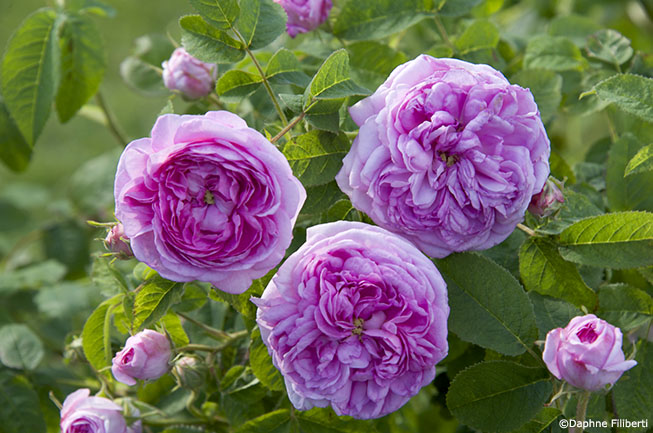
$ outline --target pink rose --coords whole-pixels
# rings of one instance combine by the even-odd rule
[[[177,90],[190,99],[197,99],[205,96],[212,92],[214,88],[217,75],[217,65],[203,62],[188,54],[182,47],[175,49],[170,59],[162,63],[163,69],[162,75],[165,87],[171,90]]]
[[[139,433],[143,430],[140,420],[128,427],[122,413],[122,408],[110,400],[102,397],[90,397],[90,390],[85,388],[78,390],[67,396],[60,412],[61,417],[60,426],[62,433]]]
[[[626,361],[622,348],[622,330],[591,314],[573,318],[565,328],[557,328],[552,330],[547,334],[543,356],[543,359],[551,373],[557,378],[566,381],[575,387],[591,391],[598,391],[608,384],[612,385],[620,378],[623,372],[635,366],[637,362],[633,360]]]
[[[287,24],[287,31],[290,36],[293,37],[300,33],[306,33],[316,28],[327,19],[329,12],[332,7],[332,0],[273,0],[284,8],[288,17]]]
[[[117,380],[128,385],[133,385],[137,383],[135,379],[149,380],[157,379],[165,374],[169,369],[169,362],[171,355],[171,348],[167,336],[154,331],[147,329],[128,338],[123,349],[116,354],[112,361],[112,373]]]

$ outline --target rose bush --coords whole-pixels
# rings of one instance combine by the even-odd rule
[[[61,433],[141,433],[142,429],[140,421],[133,423],[129,428],[122,414],[122,408],[118,405],[107,398],[99,397],[90,397],[90,390],[85,388],[76,391],[67,396],[61,409],[61,416],[60,423]]]
[[[163,70],[162,74],[164,85],[171,90],[176,90],[180,92],[189,99],[197,99],[205,96],[212,92],[214,88],[217,75],[217,65],[203,62],[188,54],[184,48],[180,47],[175,50],[169,60],[163,62],[162,66]]]
[[[261,277],[280,262],[291,241],[293,225],[306,196],[304,188],[293,175],[286,159],[269,141],[234,114],[222,111],[198,116],[163,115],[158,119],[152,130],[152,137],[133,141],[125,150],[119,162],[115,180],[116,218],[121,221],[136,258],[158,271],[164,277],[176,281],[206,280],[225,292],[241,293],[249,287],[253,279]]]
[[[308,228],[306,243],[284,263],[265,290],[261,298],[253,301],[258,305],[257,322],[275,365],[284,376],[288,395],[294,406],[301,410],[331,405],[337,414],[364,419],[381,417],[398,409],[435,377],[435,365],[447,355],[447,318],[449,313],[446,285],[435,266],[411,244],[384,229],[360,223],[342,221]]]
[[[576,387],[591,391],[597,391],[608,385],[614,384],[624,372],[635,366],[637,362],[633,360],[626,360],[622,348],[622,330],[591,314],[573,318],[565,328],[557,328],[551,331],[547,335],[543,354],[543,358],[550,372],[557,378],[566,381]]]
[[[327,19],[329,13],[332,7],[332,0],[273,0],[282,6],[286,12],[288,17],[287,24],[287,31],[290,36],[293,37],[300,33],[306,33],[316,28]]]
[[[350,113],[360,130],[336,180],[356,208],[368,214],[378,225],[406,237],[431,256],[443,257],[455,251],[483,250],[502,242],[522,220],[533,195],[541,190],[549,174],[549,142],[531,92],[509,83],[501,73],[486,65],[477,65],[454,59],[436,59],[424,54],[395,69],[374,94],[351,107]]]
[[[112,361],[112,372],[117,381],[133,386],[137,383],[136,379],[147,380],[157,379],[165,374],[169,369],[169,362],[171,355],[171,350],[170,343],[166,335],[147,329],[128,338],[123,349],[116,354]]]

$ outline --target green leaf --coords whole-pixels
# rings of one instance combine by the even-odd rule
[[[435,262],[447,282],[451,312],[449,319],[450,330],[457,334],[461,339],[507,355],[519,355],[532,345],[537,335],[537,330],[533,308],[526,294],[516,279],[506,270],[502,268],[489,259],[476,253],[457,253]]]
[[[299,431],[303,433],[357,433],[364,432],[375,433],[374,425],[365,420],[357,420],[348,416],[337,416],[331,408],[321,408],[317,407],[306,411],[297,412],[295,413],[299,426]]]
[[[571,14],[573,15],[568,15],[557,17],[550,21],[548,32],[551,36],[563,36],[568,38],[574,42],[579,47],[585,47],[587,38],[590,35],[601,29],[600,24],[590,17]]]
[[[176,347],[181,347],[189,344],[190,342],[189,338],[186,333],[183,327],[180,319],[178,315],[170,311],[166,315],[161,318],[160,322],[163,327]]]
[[[599,291],[599,308],[598,313],[603,319],[625,331],[629,331],[647,323],[653,318],[653,299],[647,292],[625,284],[609,284],[601,287]]]
[[[566,228],[578,221],[587,217],[600,215],[604,213],[584,195],[569,189],[564,190],[564,197],[565,201],[562,206],[558,214],[550,221],[542,227],[536,228],[538,233],[553,235],[561,233]]]
[[[629,176],[629,175],[653,171],[653,143],[646,146],[642,147],[628,163],[625,170],[625,176]]]
[[[457,50],[462,54],[482,49],[488,49],[495,48],[499,42],[500,36],[499,32],[496,26],[489,21],[484,19],[480,19],[472,22],[470,26],[466,28],[462,35],[456,39],[455,44]]]
[[[511,82],[518,84],[525,88],[529,88],[533,94],[535,100],[540,111],[541,117],[543,122],[547,122],[556,112],[562,99],[562,85],[563,81],[561,75],[549,70],[541,70],[523,69],[511,77]]]
[[[596,294],[585,283],[581,277],[577,268],[574,264],[563,260],[558,251],[555,244],[546,238],[534,237],[529,237],[519,250],[520,275],[527,290],[565,300],[577,306],[585,306],[592,311],[596,303]]]
[[[220,96],[237,96],[239,97],[246,96],[256,90],[262,82],[262,78],[258,75],[238,70],[229,70],[221,76],[217,83],[216,88],[217,91]]]
[[[60,34],[61,66],[61,82],[56,97],[56,107],[59,118],[62,123],[67,122],[97,91],[106,69],[106,62],[103,43],[99,32],[92,20],[86,16],[74,16],[67,16],[63,23]]]
[[[234,433],[285,433],[290,432],[290,427],[291,417],[289,409],[282,409],[270,412],[248,421],[236,429]]]
[[[653,213],[641,212],[621,212],[592,217],[580,221],[565,229],[560,235],[560,253],[567,260],[586,265],[616,269],[632,268],[648,266],[653,264],[653,257],[651,253],[653,245]]]
[[[135,90],[145,94],[155,96],[170,93],[164,86],[161,76],[153,66],[146,62],[134,56],[129,56],[123,60],[120,66],[120,72],[121,76],[126,83]]]
[[[32,148],[27,142],[12,119],[1,95],[0,96],[0,158],[8,168],[15,172],[19,172],[24,171],[27,167],[31,158]]]
[[[490,361],[477,364],[459,373],[451,383],[447,396],[447,405],[452,414],[463,423],[473,428],[487,432],[507,432],[517,429],[536,416],[550,395],[552,388],[547,370],[539,368],[529,368],[513,362],[503,361]]]
[[[638,364],[631,369],[625,372],[623,376],[617,381],[612,391],[614,398],[615,408],[615,412],[619,414],[619,418],[633,421],[636,420],[648,419],[649,421],[653,419],[653,373],[653,343],[644,339],[639,343],[635,359]],[[646,428],[628,428],[627,432],[641,432],[646,431]]]
[[[447,17],[457,17],[469,14],[475,6],[476,6],[483,0],[446,0],[446,2],[440,1],[440,4],[444,3],[438,12],[439,15]]]
[[[309,112],[316,100],[323,99],[337,99],[355,95],[367,95],[371,93],[368,90],[357,85],[350,77],[349,57],[345,49],[340,49],[329,56],[320,67],[306,90],[304,106],[304,111]],[[339,103],[333,111],[337,111],[340,105]]]
[[[626,112],[634,115],[648,122],[653,122],[653,79],[636,75],[628,74],[618,74],[604,80],[595,85],[594,89],[599,98],[609,103],[613,103],[618,107]]]
[[[208,298],[208,291],[210,290],[207,286],[196,283],[184,283],[184,293],[179,303],[173,306],[173,310],[176,312],[188,312],[196,310],[202,307],[206,302]]]
[[[352,72],[357,80],[370,88],[377,88],[389,75],[395,68],[401,64],[405,63],[408,59],[404,53],[395,50],[385,44],[373,41],[362,41],[347,45]]]
[[[268,351],[267,346],[262,342],[261,335],[259,328],[254,328],[251,334],[251,344],[249,350],[249,355],[250,365],[254,374],[264,386],[274,391],[283,391],[285,387],[283,378],[280,373],[274,365]]]
[[[165,316],[169,308],[180,301],[183,294],[183,285],[157,276],[146,283],[137,294],[134,303],[134,328],[139,330],[142,328],[148,328]]]
[[[543,407],[537,414],[536,416],[517,430],[516,429],[515,433],[540,433],[545,429],[555,420],[563,413],[559,409],[552,407]]]
[[[575,317],[583,314],[581,310],[577,308],[572,304],[561,299],[542,295],[532,290],[528,295],[533,305],[537,324],[539,331],[539,339],[545,339],[546,335],[550,330],[561,327],[566,327],[570,320]]]
[[[230,30],[238,18],[240,13],[240,8],[237,0],[190,0],[192,7],[208,22],[214,27],[221,30]]]
[[[339,111],[329,112],[331,113],[317,114],[308,114],[305,118],[309,125],[315,128],[337,134],[340,132],[340,116]]]
[[[285,32],[287,15],[282,7],[271,0],[241,0],[241,11],[237,26],[248,47],[252,49],[257,49],[262,48],[273,42],[278,36]]]
[[[623,176],[629,163],[636,156],[643,146],[632,133],[625,133],[614,143],[610,149],[608,157],[606,180],[607,197],[610,210],[644,210],[653,211],[653,172],[633,173],[626,177]]]
[[[350,0],[345,3],[340,12],[334,19],[333,33],[338,37],[349,40],[361,40],[378,39],[400,31],[413,25],[427,16],[430,1],[418,0]]]
[[[22,376],[14,376],[8,371],[2,371],[0,374],[0,418],[2,421],[2,429],[3,433],[47,433],[46,424],[40,407],[38,394],[35,391],[30,383]]]
[[[339,188],[336,182],[333,181],[325,184],[306,188],[307,194],[307,198],[301,210],[301,214],[316,214],[324,212],[339,200],[344,198],[345,196]]]
[[[36,368],[43,358],[44,354],[44,349],[41,341],[25,324],[9,324],[4,326],[0,327],[0,362],[6,366],[12,368],[27,370],[32,370]]]
[[[4,294],[19,290],[32,289],[37,289],[44,286],[51,285],[63,278],[66,273],[66,267],[60,263],[54,260],[47,260],[17,270],[9,271],[0,274],[0,294]]]
[[[332,206],[328,210],[326,216],[328,221],[338,221],[342,220],[357,221],[361,222],[361,216],[358,210],[354,208],[351,202],[347,199],[344,199],[337,202]]]
[[[615,30],[609,29],[602,29],[588,37],[587,44],[587,51],[589,56],[612,64],[618,67],[630,59],[633,55],[634,51],[630,44],[630,40],[625,37]]]
[[[219,301],[224,302],[230,305],[243,316],[243,318],[251,322],[255,321],[257,308],[250,300],[251,297],[259,297],[262,293],[269,280],[273,274],[272,270],[271,272],[264,277],[253,281],[252,286],[244,293],[237,295],[227,293],[217,289],[213,289],[209,294],[209,298]]]
[[[265,74],[268,80],[274,83],[285,84],[294,84],[303,87],[307,86],[311,79],[301,68],[301,64],[295,55],[290,51],[284,48],[280,48],[270,59],[267,64]]]
[[[32,146],[45,126],[59,84],[60,58],[59,47],[57,35],[61,19],[53,9],[43,8],[30,15],[13,35],[8,43],[2,63],[1,85],[6,106],[17,126],[28,143]]]
[[[315,130],[300,136],[287,144],[282,151],[288,160],[295,176],[307,187],[322,185],[331,182],[342,166],[342,160],[349,150],[350,145],[349,140],[343,132],[338,135],[323,131]]]
[[[107,319],[111,318],[106,316],[112,313],[113,309],[118,305],[121,299],[119,295],[105,301],[97,307],[89,317],[84,325],[82,332],[82,346],[84,354],[89,362],[95,370],[99,370],[108,365],[109,358],[106,357],[104,324]]]
[[[65,265],[67,269],[67,277],[72,278],[86,276],[86,270],[90,258],[88,229],[72,218],[52,225],[44,229],[43,234],[43,246],[46,257],[50,259],[54,259]]]
[[[545,69],[555,71],[562,71],[578,69],[583,66],[583,60],[582,55],[578,47],[570,40],[564,37],[554,37],[546,35],[539,35],[530,39],[527,46],[523,61],[524,69]]]
[[[205,22],[200,16],[192,15],[182,17],[179,22],[182,29],[182,45],[191,55],[205,62],[214,63],[230,63],[237,62],[243,59],[245,55],[245,51],[240,42],[235,40],[224,32],[216,29]]]

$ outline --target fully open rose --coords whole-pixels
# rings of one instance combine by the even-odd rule
[[[398,409],[435,377],[435,365],[447,355],[447,318],[449,313],[446,285],[433,263],[409,242],[381,228],[360,223],[342,221],[308,228],[306,243],[283,264],[264,292],[261,299],[253,299],[259,308],[257,318],[263,340],[268,347],[274,363],[284,376],[289,397],[294,406],[301,410],[331,405],[337,414],[364,419],[380,417]]]
[[[304,188],[294,176],[287,161],[280,151],[259,133],[250,128],[239,116],[220,110],[202,115],[162,115],[152,129],[152,137],[133,141],[125,150],[119,162],[115,183],[116,216],[122,223],[135,257],[159,272],[163,277],[176,281],[205,280],[228,293],[243,293],[251,284],[252,280],[264,275],[281,261],[292,239],[292,228],[306,195]]]
[[[454,59],[437,59],[423,54],[395,69],[374,94],[351,107],[350,114],[361,129],[335,180],[356,208],[365,212],[379,225],[406,237],[431,256],[443,257],[455,251],[487,249],[503,241],[523,218],[533,194],[540,192],[549,174],[550,145],[531,91],[509,83],[501,73],[486,65],[477,65]]]
[[[136,421],[130,426],[128,426],[122,413],[122,407],[106,398],[100,397],[90,396],[90,390],[86,388],[75,391],[67,396],[61,409],[61,413],[60,428],[62,433],[142,433],[142,425],[140,421]]]

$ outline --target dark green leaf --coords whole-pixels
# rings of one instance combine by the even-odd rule
[[[499,42],[500,36],[499,32],[495,25],[489,21],[484,19],[474,21],[469,27],[467,27],[460,37],[456,39],[455,44],[457,50],[462,54],[482,49],[495,48]]]
[[[136,295],[134,306],[134,328],[138,329],[151,327],[156,322],[160,320],[167,312],[170,307],[180,301],[183,294],[183,285],[157,276],[146,283]]]
[[[317,114],[308,114],[306,117],[306,121],[313,127],[321,130],[330,132],[336,134],[340,133],[340,116],[339,111],[329,112],[331,113]]]
[[[653,122],[653,79],[636,75],[628,74],[618,74],[600,82],[594,88],[599,98],[609,103],[613,103],[621,109],[642,119],[648,122]]]
[[[550,156],[550,162],[551,176],[571,184],[576,184],[576,177],[574,172],[566,161],[554,150],[552,150]]]
[[[57,35],[61,19],[53,9],[45,8],[35,12],[25,20],[9,41],[2,62],[2,91],[7,108],[26,141],[32,146],[42,131],[49,116],[59,82],[60,62],[59,44]]]
[[[240,16],[237,26],[248,47],[252,49],[256,49],[264,47],[271,43],[286,30],[286,21],[287,17],[283,8],[278,4],[270,0],[241,0],[240,9],[241,7]]]
[[[452,414],[463,423],[473,428],[488,432],[507,432],[517,429],[536,416],[550,395],[552,388],[547,370],[539,368],[529,368],[513,362],[503,361],[491,361],[477,364],[459,373],[451,384],[447,397],[447,405]]]
[[[0,374],[0,418],[2,421],[2,429],[3,433],[46,433],[46,424],[39,403],[38,395],[34,390],[29,382],[23,376],[12,376],[9,371],[2,371]]]
[[[589,56],[612,64],[618,67],[630,59],[634,53],[633,49],[630,45],[630,40],[626,38],[617,31],[610,29],[602,29],[588,37],[587,43],[587,51]]]
[[[328,221],[337,221],[342,220],[357,221],[361,221],[361,217],[359,212],[353,206],[349,200],[344,199],[337,202],[332,206],[328,210],[326,216]]]
[[[612,210],[644,210],[653,211],[653,172],[646,171],[641,173],[634,173],[624,178],[624,174],[629,163],[636,156],[643,146],[632,133],[624,133],[610,148],[607,167],[606,184],[608,203]]]
[[[635,421],[636,420],[653,420],[653,373],[653,343],[642,339],[639,345],[635,359],[639,363],[626,372],[616,383],[613,389],[614,401],[619,418]],[[646,431],[646,428],[628,428],[627,432],[641,432]]]
[[[563,299],[579,307],[583,305],[592,310],[596,304],[596,295],[583,281],[575,265],[564,260],[559,254],[555,244],[546,238],[534,237],[529,237],[522,246],[519,252],[520,272],[522,279],[527,290],[537,292],[541,294]]]
[[[299,61],[293,53],[285,48],[280,48],[272,57],[268,62],[265,73],[266,77],[272,82],[293,84],[303,87],[307,86],[310,81],[310,77],[301,69],[301,65]]]
[[[474,253],[457,253],[435,262],[447,282],[451,312],[449,318],[449,326],[461,339],[507,355],[519,355],[531,346],[537,335],[537,330],[533,308],[526,294],[516,279],[506,270],[497,265],[489,259]]]
[[[86,16],[76,16],[67,16],[63,23],[60,35],[61,65],[61,82],[56,97],[56,107],[59,118],[62,123],[67,122],[97,91],[106,69],[106,63],[103,43],[99,32],[92,20]]]
[[[598,314],[608,322],[620,328],[624,331],[629,331],[650,322],[653,317],[653,298],[644,291],[625,284],[610,284],[600,288],[599,293],[599,307]]]
[[[544,407],[538,412],[536,416],[513,433],[540,433],[545,429],[557,418],[562,414],[560,410],[554,407]]]
[[[539,35],[530,39],[527,46],[523,61],[524,69],[546,69],[554,71],[563,71],[575,69],[579,69],[583,64],[582,54],[576,45],[570,40],[564,37],[554,37],[546,35]]]
[[[89,262],[89,238],[87,229],[75,220],[71,219],[63,222],[51,225],[44,230],[43,237],[44,252],[47,258],[56,260],[65,265],[68,271],[67,277],[80,277],[86,274],[86,269]]]
[[[550,70],[538,70],[524,69],[511,77],[511,81],[523,87],[530,89],[538,106],[543,122],[547,122],[556,112],[562,99],[561,89],[563,80],[561,76]]]
[[[109,361],[106,356],[104,343],[105,339],[104,326],[107,316],[120,301],[119,295],[104,302],[98,306],[88,318],[82,330],[82,348],[87,359],[94,369],[99,370],[106,366]]]
[[[446,0],[446,2],[440,2],[440,4],[444,3],[438,13],[440,15],[448,17],[457,17],[469,14],[475,6],[476,6],[483,0]]]
[[[538,228],[537,232],[551,235],[560,233],[566,228],[578,221],[587,217],[600,215],[604,213],[584,195],[569,189],[565,189],[564,194],[565,201],[557,215],[544,226]]]
[[[245,55],[245,51],[240,42],[235,40],[224,32],[216,29],[208,24],[198,16],[192,15],[182,17],[179,22],[182,29],[182,44],[187,51],[193,56],[205,62],[216,63],[230,63],[237,62],[243,59]]]
[[[229,30],[238,18],[240,13],[240,9],[237,0],[189,0],[194,9],[206,20],[214,27],[221,30]]]
[[[184,293],[179,303],[173,306],[173,310],[176,312],[189,312],[201,308],[206,302],[208,298],[208,292],[210,289],[195,283],[184,283]]]
[[[130,87],[147,95],[162,95],[169,92],[164,86],[161,76],[153,66],[146,62],[136,57],[131,56],[124,59],[120,66],[120,73],[122,78]]]
[[[252,74],[244,71],[236,70],[230,70],[223,74],[217,82],[216,89],[219,95],[227,97],[232,96],[242,97],[251,93],[257,89],[262,82],[262,78],[258,75]]]
[[[306,411],[296,412],[296,416],[299,426],[299,431],[303,433],[358,433],[362,432],[375,433],[374,425],[367,421],[354,419],[348,416],[337,416],[331,408],[321,408],[317,407]]]
[[[4,103],[5,102],[0,94],[0,159],[4,162],[7,167],[16,172],[24,171],[28,167],[32,152],[32,148],[24,138],[11,117]]]
[[[563,36],[568,38],[573,41],[576,45],[582,48],[586,45],[587,37],[601,28],[600,24],[595,20],[589,17],[571,14],[573,15],[568,15],[557,17],[550,21],[548,31],[551,36]]]
[[[306,134],[300,136],[285,146],[283,153],[287,158],[294,173],[305,187],[322,185],[331,182],[342,166],[342,160],[349,150],[350,145],[349,140],[344,133],[337,135],[323,131],[314,130]]]
[[[408,60],[405,54],[395,50],[385,44],[373,41],[361,41],[347,45],[353,75],[362,83],[370,88],[375,88],[382,83],[395,68]]]
[[[628,163],[625,170],[625,176],[641,173],[653,171],[653,144],[649,144],[649,145],[642,147]]]
[[[290,427],[291,417],[289,409],[282,409],[270,412],[246,422],[235,430],[235,433],[286,433],[290,432]]]
[[[0,327],[0,362],[6,366],[11,368],[27,370],[32,370],[36,368],[44,357],[44,349],[41,341],[25,324],[9,324],[4,326]]]
[[[532,290],[528,295],[533,305],[537,324],[539,331],[539,339],[544,340],[548,332],[553,329],[561,327],[566,327],[570,320],[575,317],[583,314],[580,309],[576,308],[573,304],[560,299],[542,295]]]
[[[653,213],[641,212],[621,212],[587,218],[576,223],[564,230],[560,235],[560,253],[567,260],[586,265],[618,269],[642,267],[653,264],[653,257],[651,253],[653,246]]]
[[[325,211],[340,199],[345,197],[341,190],[339,188],[335,181],[333,181],[322,185],[306,188],[307,194],[307,198],[301,210],[301,214],[314,214],[321,213]]]
[[[262,341],[259,328],[255,328],[251,334],[251,344],[249,350],[249,358],[252,371],[264,386],[274,391],[281,391],[285,389],[284,380],[277,368],[273,364],[272,359],[269,354],[267,346]]]
[[[0,293],[3,294],[19,290],[30,289],[37,289],[41,287],[53,284],[63,278],[66,273],[66,267],[60,263],[54,260],[48,260],[16,270],[3,272],[0,276]]]

